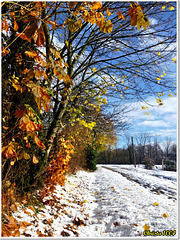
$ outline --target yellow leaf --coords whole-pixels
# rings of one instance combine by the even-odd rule
[[[93,72],[96,72],[97,70],[97,68],[93,68]]]
[[[87,200],[82,201],[85,203],[87,203]]]
[[[174,10],[174,8],[172,5],[170,8],[169,6],[169,10],[172,10],[170,11]]]
[[[106,13],[109,17],[111,14],[111,13],[107,7]]]
[[[172,97],[173,97],[171,93],[171,90],[169,90],[170,94],[167,96]]]
[[[25,54],[28,55],[28,56],[33,58],[37,56],[37,53],[32,51],[25,51]]]
[[[160,205],[156,202],[154,202],[155,207],[156,206],[158,206]]]
[[[146,224],[143,226],[144,230],[149,230],[150,228],[150,226],[149,226]]]
[[[171,60],[174,62],[176,62],[176,59],[174,58]]]
[[[146,112],[145,112],[148,116],[150,114]]]
[[[129,89],[128,85],[127,87],[126,85],[125,89]]]
[[[160,52],[158,54],[160,57]]]
[[[34,154],[33,159],[33,163],[36,164],[39,162],[36,156]]]
[[[98,2],[93,2],[91,7],[94,11],[95,10],[102,8],[102,4],[99,0]]]
[[[164,77],[164,75],[161,75],[161,77]]]
[[[162,217],[169,217],[169,214],[167,213],[163,213]]]
[[[164,10],[166,7],[167,6],[162,6],[161,10]]]
[[[146,107],[142,106],[142,109],[146,109]]]
[[[112,25],[111,20],[106,21],[108,22],[102,22],[100,29],[102,32],[107,33],[111,33],[113,28],[113,23]]]

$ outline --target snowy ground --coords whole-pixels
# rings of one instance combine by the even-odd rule
[[[113,170],[105,169],[101,164],[94,173],[89,173],[82,171],[78,171],[76,175],[69,176],[64,187],[57,186],[56,192],[49,197],[44,199],[44,207],[37,209],[38,213],[36,215],[32,207],[26,208],[19,206],[18,211],[14,213],[14,217],[20,222],[22,227],[20,229],[21,237],[41,237],[45,236],[62,237],[138,237],[144,237],[143,232],[147,230],[146,234],[155,233],[164,237],[168,235],[177,239],[176,228],[177,230],[177,206],[176,193],[177,189],[176,172],[169,172],[156,169],[151,171],[146,170],[140,167],[135,169],[133,166],[121,165],[105,165]]]

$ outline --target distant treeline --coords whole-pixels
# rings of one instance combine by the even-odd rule
[[[162,163],[162,159],[164,159],[164,161],[171,160],[175,162],[176,162],[176,144],[166,144],[163,149],[160,146],[157,142],[156,143],[140,144],[134,145],[135,158],[136,164],[145,164],[148,162],[147,161],[154,165],[161,165]],[[134,164],[134,159],[133,148],[132,144],[130,144],[125,148],[118,148],[114,149],[110,148],[104,151],[99,152],[98,157],[98,163],[101,164]]]

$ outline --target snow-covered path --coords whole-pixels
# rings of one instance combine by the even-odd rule
[[[143,168],[145,166],[141,165],[137,166],[136,168],[132,165],[105,165],[107,166],[101,165],[105,168],[119,173],[123,176],[127,178],[128,180],[136,182],[140,184],[140,185],[150,189],[152,192],[164,194],[170,198],[177,199],[177,173],[172,171],[163,171],[160,169],[156,168],[152,170],[148,170]]]
[[[96,195],[96,201],[98,205],[94,212],[94,223],[95,229],[90,230],[94,237],[98,237],[102,236],[107,237],[130,237],[143,236],[144,226],[149,226],[149,230],[157,232],[158,231],[163,234],[164,230],[170,230],[174,231],[176,229],[177,215],[177,210],[176,201],[172,199],[168,199],[165,195],[153,193],[148,189],[138,184],[128,180],[118,173],[99,167],[95,174],[95,179],[91,190],[95,191]],[[176,232],[172,232],[173,235]]]
[[[61,237],[111,237],[143,237],[144,229],[149,230],[152,235],[155,232],[162,236],[166,233],[164,237],[168,235],[177,239],[176,229],[177,223],[177,199],[169,198],[164,194],[153,192],[137,183],[129,180],[127,178],[116,172],[103,168],[103,166],[98,166],[98,171],[92,172],[78,171],[76,175],[68,176],[66,184],[64,187],[57,186],[55,193],[44,199],[45,204],[44,208],[39,208],[36,216],[33,212],[31,207],[24,212],[23,206],[19,206],[19,212],[14,212],[14,217],[21,222],[25,221],[30,223],[26,229],[20,229],[21,237],[27,236],[32,237],[48,236]],[[142,182],[141,175],[145,170],[142,169],[139,175]],[[161,172],[161,174],[167,175],[169,172]],[[135,177],[137,171],[132,175]],[[154,175],[150,177],[157,179]],[[161,185],[164,185],[162,180]],[[175,183],[174,188],[177,188]],[[147,176],[143,178],[146,180]]]

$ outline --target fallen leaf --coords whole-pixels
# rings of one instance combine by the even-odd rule
[[[169,214],[167,213],[163,213],[162,217],[169,217]]]
[[[160,205],[156,202],[154,202],[155,207],[156,206],[158,206]]]
[[[20,237],[20,231],[19,230],[15,230],[13,234],[13,237]]]
[[[149,226],[146,224],[143,226],[144,230],[149,230],[150,228],[150,226]]]
[[[132,225],[138,227],[136,226],[140,226],[137,224],[132,224]]]
[[[46,237],[48,236],[41,233],[41,232],[37,230],[36,232],[38,235],[38,237]]]
[[[26,228],[31,225],[33,224],[25,221],[22,222],[20,222],[20,227],[22,228]]]
[[[71,236],[70,235],[68,232],[64,231],[62,231],[61,234],[63,237]]]
[[[28,206],[28,209],[33,210],[31,211],[35,212],[33,206]]]
[[[116,222],[114,223],[115,227],[118,226],[120,225],[118,224],[120,223]]]
[[[78,217],[79,218],[74,218],[73,223],[73,224],[77,226],[84,225],[85,225],[83,221],[84,220],[82,220]]]

